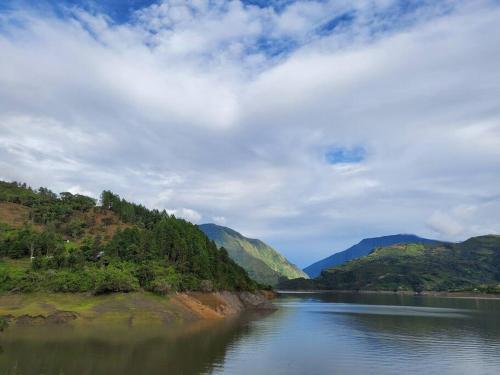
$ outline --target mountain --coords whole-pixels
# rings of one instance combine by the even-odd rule
[[[422,290],[436,291],[477,290],[500,293],[500,235],[487,235],[469,239],[461,243],[453,244],[449,243],[427,244],[399,244],[377,249],[368,255],[355,259],[336,267],[324,270],[319,277],[313,280],[306,280],[300,279],[287,281],[279,287],[289,289],[317,289],[350,290],[423,291]]]
[[[30,292],[34,291],[53,292],[91,292],[97,294],[146,290],[159,294],[180,290],[252,290],[261,287],[248,276],[247,272],[230,258],[225,250],[219,249],[197,226],[182,219],[178,219],[164,211],[150,210],[141,205],[129,202],[107,190],[102,193],[100,206],[93,198],[67,192],[56,194],[46,188],[33,189],[23,184],[0,181],[0,292]]]
[[[423,238],[410,234],[396,234],[398,235],[393,235],[371,238],[364,239],[357,244],[343,251],[336,253],[313,264],[305,268],[304,271],[310,278],[314,278],[320,275],[322,270],[339,265],[348,261],[354,259],[367,255],[376,248],[398,244],[414,243],[431,244],[438,243],[438,241]]]
[[[307,278],[308,276],[301,270],[291,263],[283,256],[270,246],[257,239],[251,239],[246,237],[232,229],[214,224],[203,224],[198,226],[204,233],[220,247],[224,247],[228,252],[229,256],[238,264],[246,270],[252,278],[258,282],[275,286],[282,278],[289,279],[302,277]]]

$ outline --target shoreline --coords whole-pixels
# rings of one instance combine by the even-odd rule
[[[164,296],[160,296],[147,292],[119,293],[97,296],[79,293],[48,293],[0,294],[0,318],[7,320],[9,326],[33,326],[56,325],[85,326],[84,327],[111,325],[134,327],[141,326],[162,326],[166,327],[202,321],[214,321],[221,320],[227,317],[236,316],[246,311],[270,311],[276,309],[269,301],[276,296],[270,291],[242,292],[219,291],[217,292],[192,292],[174,293]]]
[[[469,299],[487,299],[500,300],[500,294],[475,293],[473,292],[448,292],[428,291],[424,291],[420,293],[417,293],[409,291],[398,291],[396,292],[384,290],[377,291],[371,290],[361,290],[357,291],[351,290],[329,290],[321,289],[319,290],[276,290],[276,294],[305,294],[328,293],[362,294],[379,294],[392,295],[424,297],[458,298]]]

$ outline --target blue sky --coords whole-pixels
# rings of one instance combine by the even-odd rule
[[[343,0],[254,2],[193,0],[84,2],[73,0],[46,3],[14,0],[0,4],[0,178],[98,196],[102,189],[111,189],[126,198],[168,211],[197,223],[216,222],[270,243],[302,267],[367,237],[399,233],[411,233],[447,240],[461,240],[473,235],[499,232],[500,216],[500,101],[500,8],[497,0],[447,1]]]
[[[109,16],[115,21],[120,23],[127,22],[134,11],[150,5],[157,2],[152,0],[108,0],[104,1],[88,0],[60,0],[56,1],[44,0],[4,0],[0,6],[8,9],[19,8],[31,8],[46,9],[48,8],[57,11],[64,7],[77,6],[92,12],[100,12]]]
[[[363,161],[366,157],[366,150],[363,148],[358,146],[350,147],[337,147],[333,146],[328,148],[325,154],[326,161],[331,164],[352,163],[359,163]]]

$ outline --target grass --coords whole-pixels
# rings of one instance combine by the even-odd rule
[[[15,318],[26,315],[32,317],[40,316],[45,318],[58,311],[67,311],[77,313],[79,318],[69,323],[75,325],[107,325],[111,324],[124,325],[159,325],[168,323],[179,323],[183,321],[187,313],[168,297],[160,297],[148,292],[140,292],[125,294],[121,293],[97,296],[80,293],[42,293],[38,292],[25,294],[0,294],[0,317],[10,316]]]
[[[3,271],[13,275],[21,275],[27,271],[31,267],[31,263],[29,258],[17,259],[4,258],[0,258],[0,272]]]

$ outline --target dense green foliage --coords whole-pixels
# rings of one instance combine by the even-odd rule
[[[88,292],[101,293],[133,291],[142,288],[162,294],[175,290],[225,289],[230,290],[254,290],[258,285],[250,279],[243,269],[231,260],[224,249],[220,249],[201,232],[197,226],[168,214],[127,202],[109,191],[102,192],[102,207],[97,207],[93,198],[67,193],[55,194],[44,188],[34,190],[22,184],[0,182],[0,202],[11,202],[30,209],[29,218],[21,227],[0,222],[0,291],[24,291],[47,290],[59,292]],[[96,215],[106,215],[111,210],[121,219],[120,224],[107,239],[102,235],[109,224],[103,219],[101,224],[97,224]]]
[[[419,292],[424,290],[441,291],[453,291],[462,290],[467,291],[500,292],[500,236],[491,235],[472,238],[464,242],[456,244],[425,245],[419,244],[397,245],[378,249],[366,256],[348,262],[340,266],[322,272],[321,276],[313,280],[303,280],[299,279],[284,283],[279,287],[291,289],[319,289],[413,291]]]
[[[229,228],[213,224],[204,224],[199,226],[205,234],[219,246],[225,247],[232,259],[245,269],[253,279],[261,283],[274,286],[281,280],[291,279],[301,277],[308,277],[304,272],[291,263],[282,255],[270,246],[260,240],[248,238]]]
[[[0,181],[0,201],[17,203],[30,208],[30,218],[33,223],[42,224],[44,225],[50,223],[59,228],[62,224],[69,224],[75,211],[80,212],[84,212],[96,206],[96,200],[92,198],[77,194],[72,194],[68,192],[59,193],[59,196],[46,188],[40,188],[36,191],[24,184],[20,184],[15,182],[11,183]]]
[[[157,210],[150,210],[145,207],[144,206],[128,202],[110,191],[103,191],[101,195],[101,204],[104,209],[110,210],[116,213],[123,222],[137,224],[142,227],[152,229],[155,224],[163,218],[170,217],[165,211],[161,212]]]

